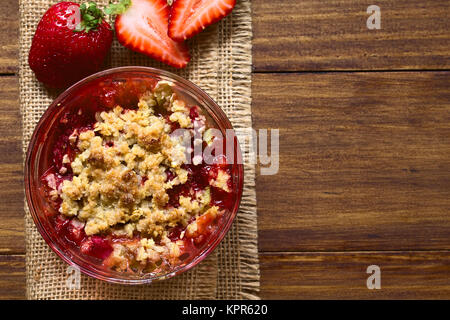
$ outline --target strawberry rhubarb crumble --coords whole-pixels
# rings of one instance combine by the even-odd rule
[[[100,261],[104,267],[122,272],[142,273],[155,272],[174,267],[189,258],[202,248],[220,224],[225,212],[230,210],[233,203],[231,169],[224,155],[212,154],[219,160],[207,165],[201,156],[194,155],[195,146],[205,149],[214,139],[210,122],[198,106],[190,105],[176,94],[170,82],[160,81],[155,83],[133,99],[109,100],[109,94],[103,94],[103,104],[96,108],[80,108],[65,114],[59,122],[62,129],[53,148],[53,162],[42,178],[45,194],[56,213],[51,219],[58,236],[68,245],[78,249],[81,254]],[[117,97],[119,88],[110,89]],[[195,133],[201,133],[201,141]]]

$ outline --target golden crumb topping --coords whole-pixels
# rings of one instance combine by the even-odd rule
[[[136,109],[124,109],[118,106],[111,110],[96,114],[97,123],[90,129],[75,129],[69,137],[69,142],[78,152],[72,162],[67,154],[62,157],[63,163],[71,165],[64,170],[72,170],[73,176],[71,180],[64,180],[61,187],[57,188],[54,176],[50,175],[46,178],[48,186],[52,189],[50,195],[54,200],[59,196],[62,200],[59,210],[62,215],[72,218],[84,226],[84,230],[87,236],[100,235],[111,235],[124,238],[124,242],[114,242],[109,264],[123,270],[128,269],[130,256],[143,265],[149,260],[155,264],[162,260],[172,262],[180,256],[183,246],[183,236],[196,237],[204,233],[208,224],[222,214],[217,206],[211,206],[211,187],[219,188],[227,192],[231,192],[229,184],[231,177],[225,170],[219,170],[213,180],[211,176],[206,186],[194,189],[188,184],[190,166],[185,166],[188,162],[187,156],[192,150],[190,142],[186,147],[186,139],[195,144],[199,142],[194,137],[196,132],[204,132],[206,128],[206,117],[197,115],[191,119],[190,110],[183,101],[177,98],[168,82],[160,81],[152,92],[145,94],[140,100]],[[177,227],[184,230],[176,237],[172,239],[169,231]],[[179,187],[188,192],[179,193],[175,189],[172,193],[177,192],[175,199],[169,196],[171,189]],[[173,134],[174,127],[185,128],[184,134]],[[194,156],[193,164],[198,165]]]
[[[125,110],[118,106],[111,111],[100,113],[100,120],[95,125],[93,130],[87,130],[78,134],[77,145],[79,152],[71,164],[74,176],[72,180],[64,180],[61,192],[62,203],[59,211],[64,215],[76,217],[85,224],[86,235],[92,235],[112,231],[117,234],[131,237],[135,230],[153,237],[166,237],[168,228],[181,224],[186,226],[190,218],[201,214],[208,209],[210,200],[209,189],[199,193],[192,198],[188,196],[181,196],[179,208],[167,208],[168,197],[167,190],[176,185],[186,183],[188,176],[187,171],[181,167],[186,161],[186,150],[179,137],[171,137],[170,127],[162,115],[155,115],[153,107],[160,103],[169,107],[172,112],[169,119],[184,128],[192,127],[189,111],[183,101],[174,99],[171,103],[166,85],[162,84],[163,90],[140,100],[137,110]],[[167,169],[176,177],[167,182]]]
[[[211,185],[224,190],[224,191],[229,192],[231,191],[228,185],[228,181],[230,180],[230,176],[227,172],[223,170],[219,170],[216,178],[212,182],[211,180]]]

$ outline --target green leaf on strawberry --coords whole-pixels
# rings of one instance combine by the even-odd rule
[[[119,3],[115,4],[111,4],[107,7],[105,9],[105,13],[109,15],[118,15],[123,13],[132,5],[131,0],[121,0]]]
[[[91,30],[96,30],[103,21],[105,15],[102,10],[98,8],[95,2],[87,2],[89,3],[84,3],[80,5],[80,11],[81,21],[73,31],[78,32],[85,31],[87,34]]]

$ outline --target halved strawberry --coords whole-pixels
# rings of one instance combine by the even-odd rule
[[[236,0],[174,0],[170,10],[169,27],[169,36],[173,39],[177,41],[185,40],[197,34],[210,25],[220,20],[229,14],[233,9],[236,3]]]
[[[120,43],[131,50],[139,52],[177,68],[182,68],[186,66],[190,59],[187,47],[183,43],[175,41],[168,36],[168,29],[169,7],[166,0],[126,0],[118,4],[110,6],[106,12],[110,14],[119,14],[116,18],[115,25],[116,34]]]

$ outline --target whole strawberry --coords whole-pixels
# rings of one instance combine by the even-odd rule
[[[105,21],[103,12],[92,2],[82,5],[72,2],[61,2],[52,6],[44,15],[38,25],[29,54],[29,65],[34,72],[38,80],[50,87],[59,88],[64,88],[89,75],[96,72],[100,69],[107,54],[110,49],[113,37],[113,32],[109,24]]]

